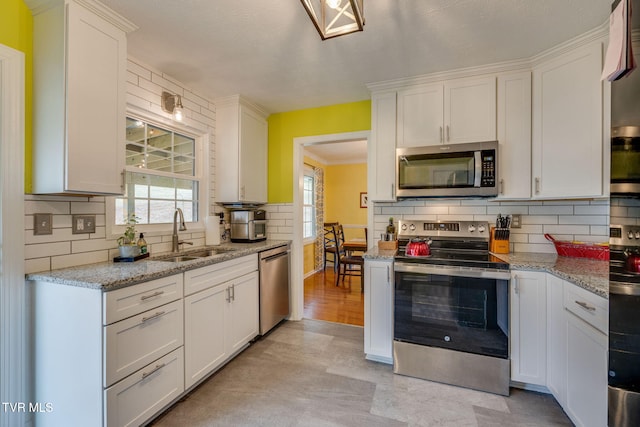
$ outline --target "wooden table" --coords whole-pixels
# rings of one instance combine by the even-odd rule
[[[367,243],[364,241],[345,241],[342,245],[342,247],[347,254],[348,255],[352,252],[360,251],[362,252],[366,252],[367,248]]]

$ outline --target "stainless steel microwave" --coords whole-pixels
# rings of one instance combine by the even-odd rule
[[[492,197],[498,195],[498,141],[488,141],[484,142],[404,148],[396,148],[396,197],[401,198],[434,197]]]
[[[612,194],[628,194],[635,195],[640,194],[640,126],[625,126],[612,128],[611,137],[611,187],[610,189]]]

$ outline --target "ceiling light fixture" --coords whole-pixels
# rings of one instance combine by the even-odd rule
[[[316,28],[322,40],[347,34],[359,31],[363,31],[363,27],[365,23],[363,13],[363,0],[300,0]]]
[[[168,113],[173,114],[174,120],[182,122],[184,114],[183,107],[181,100],[181,96],[176,94],[175,95],[163,90],[161,98],[161,106],[162,110]]]

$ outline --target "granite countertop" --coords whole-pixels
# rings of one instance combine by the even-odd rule
[[[27,280],[47,282],[65,285],[82,287],[105,291],[109,291],[143,282],[168,276],[190,270],[260,252],[282,246],[289,245],[291,241],[267,240],[262,242],[250,243],[228,243],[218,246],[206,247],[212,249],[219,248],[227,251],[212,256],[179,262],[164,261],[161,259],[173,255],[184,255],[204,249],[200,247],[174,254],[168,253],[153,255],[149,258],[134,262],[107,262],[34,273],[26,275]]]
[[[608,299],[609,277],[609,262],[584,258],[577,258],[565,257],[547,253],[511,253],[509,254],[493,254],[497,257],[509,263],[511,270],[519,270],[542,271],[550,273],[585,289],[597,295]],[[364,254],[365,259],[393,261],[396,250],[380,250],[376,246]]]
[[[570,282],[604,298],[608,299],[609,291],[609,262],[594,259],[565,257],[554,254],[540,253],[512,253],[508,254],[493,254],[509,263],[511,270],[520,270],[545,271]]]

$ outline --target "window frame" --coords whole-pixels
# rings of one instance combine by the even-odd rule
[[[302,206],[303,212],[302,216],[303,236],[303,244],[308,244],[312,243],[316,240],[318,235],[318,231],[316,225],[317,219],[316,210],[317,212],[316,199],[316,192],[315,188],[316,184],[316,179],[315,174],[313,168],[305,165],[303,175],[303,191]],[[306,206],[312,206],[314,211],[312,220],[313,232],[312,236],[304,237],[304,233],[305,217],[304,211]],[[312,205],[305,204],[304,201],[304,179],[310,176],[313,182],[313,186],[312,191],[313,201]]]
[[[204,129],[189,126],[155,114],[150,112],[133,108],[128,106],[126,114],[128,118],[140,120],[148,124],[169,130],[194,139],[195,143],[194,152],[194,164],[195,172],[193,176],[187,174],[179,178],[198,181],[198,205],[197,209],[198,221],[194,222],[187,222],[187,232],[203,232],[205,228],[205,218],[207,214],[210,202],[210,169],[209,154],[210,150],[209,131]],[[118,196],[105,198],[105,219],[106,237],[114,239],[122,234],[126,226],[116,224],[115,201]],[[136,224],[136,230],[150,236],[156,236],[172,234],[173,223],[163,223],[161,224]],[[124,173],[128,171],[139,173],[145,169],[124,165],[122,180],[124,185]],[[123,147],[123,164],[125,163],[126,149],[126,140],[124,137],[122,141]],[[152,175],[164,176],[162,172],[154,173]]]

